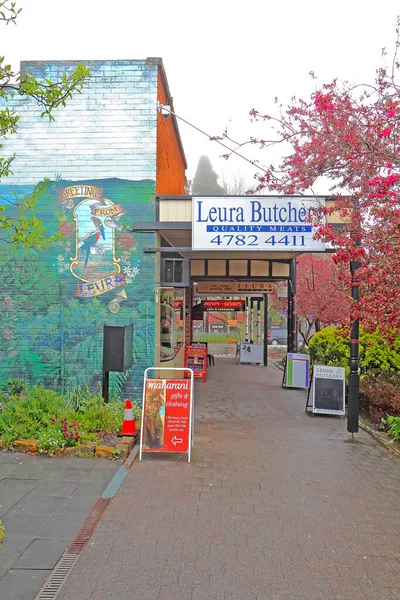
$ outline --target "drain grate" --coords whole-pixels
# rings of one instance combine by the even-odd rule
[[[82,525],[67,550],[62,556],[49,577],[34,600],[55,600],[66,580],[76,563],[81,553],[85,547],[101,517],[110,501],[111,500],[99,498],[91,512]]]
[[[79,554],[64,553],[59,561],[34,600],[53,600],[57,597],[69,574],[75,565],[79,557]]]
[[[70,554],[78,554],[82,552],[106,508],[110,500],[108,499],[99,498],[93,508],[91,512],[82,525],[74,539],[72,541],[67,551]]]

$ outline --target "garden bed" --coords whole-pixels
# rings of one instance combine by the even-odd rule
[[[100,395],[95,395],[87,388],[76,390],[65,396],[39,386],[30,387],[19,380],[10,382],[0,394],[0,447],[5,451],[26,452],[32,454],[46,454],[52,456],[73,456],[80,457],[95,456],[113,459],[127,456],[136,441],[134,437],[117,437],[122,427],[124,416],[125,402],[115,399],[106,404]],[[141,417],[141,406],[133,401],[133,414],[135,421]]]

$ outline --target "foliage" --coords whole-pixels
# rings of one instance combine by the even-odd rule
[[[11,395],[3,404],[3,409],[0,415],[0,433],[6,445],[10,445],[15,439],[26,439],[32,437],[37,437],[41,430],[49,425],[49,421],[57,412],[60,408],[64,408],[64,399],[56,393],[38,386],[27,389],[24,395]]]
[[[17,439],[26,439],[32,437],[38,439],[40,452],[54,454],[55,449],[67,446],[76,446],[84,442],[97,439],[95,434],[115,433],[119,432],[122,426],[124,411],[124,403],[118,400],[105,404],[101,397],[91,395],[87,387],[81,390],[76,388],[72,396],[66,397],[39,386],[34,387],[25,386],[23,394],[12,394],[7,397],[2,396],[2,410],[0,410],[0,435],[7,447],[12,447],[13,442]],[[138,404],[135,408],[137,415],[141,414],[141,408]]]
[[[13,110],[14,100],[16,96],[28,97],[41,107],[42,111],[41,116],[47,116],[50,120],[54,120],[53,111],[60,106],[65,106],[67,100],[71,98],[73,93],[80,93],[90,76],[88,69],[83,65],[79,65],[74,71],[62,75],[59,81],[52,81],[48,79],[40,81],[28,73],[20,73],[14,72],[11,65],[7,64],[4,57],[0,55],[0,152],[3,148],[3,141],[7,137],[17,132],[20,115]],[[12,199],[0,197],[0,224],[1,240],[12,244],[16,246],[21,244],[27,247],[44,248],[56,240],[56,236],[47,236],[42,222],[36,217],[35,202],[44,189],[48,181],[35,187],[33,193],[23,197],[16,196]],[[0,5],[0,20],[6,23],[15,22],[21,10],[16,6],[16,2],[9,0],[1,0]],[[0,157],[0,180],[12,174],[11,166],[15,156]]]
[[[372,333],[367,332],[361,327],[360,336],[359,352],[360,358],[360,373],[363,375],[373,370],[388,371],[400,371],[400,339],[399,337],[392,341],[377,331]],[[309,350],[311,359],[313,363],[333,366],[341,366],[345,368],[347,377],[349,373],[349,358],[350,354],[349,343],[349,339],[347,330],[339,327],[328,327],[317,333],[312,337],[309,343]]]
[[[218,184],[218,176],[213,169],[209,156],[201,156],[194,176],[192,188],[193,188],[193,193],[199,195],[224,195],[227,193],[225,189]]]
[[[198,341],[212,343],[233,343],[236,341],[240,341],[240,333],[236,332],[224,333],[200,333],[199,335],[195,334],[194,337],[194,342]]]
[[[314,328],[318,331],[328,325],[349,323],[350,294],[343,282],[339,268],[329,256],[320,256],[309,253],[298,257],[297,262],[296,297],[296,308],[298,316],[307,323],[306,331],[300,330],[304,342],[308,344]]]
[[[346,368],[346,375],[348,375],[349,369],[349,341],[345,331],[337,327],[328,327],[315,334],[311,339],[308,347],[312,363],[333,366],[340,366]]]
[[[360,301],[352,305],[352,318],[361,317],[364,324],[369,330],[400,331],[400,263],[398,259],[400,239],[400,80],[400,62],[398,56],[400,33],[398,19],[393,57],[387,57],[384,51],[384,65],[376,71],[375,80],[365,84],[353,86],[337,79],[322,86],[312,72],[315,89],[310,98],[298,99],[294,95],[288,107],[278,103],[275,114],[263,114],[254,108],[250,113],[252,120],[268,130],[262,137],[252,137],[238,146],[247,144],[263,150],[282,147],[290,149],[280,162],[259,170],[255,192],[289,194],[311,194],[318,199],[327,182],[331,183],[330,193],[336,201],[335,209],[322,207],[315,217],[319,237],[328,242],[336,249],[335,260],[347,267],[351,261],[358,263],[357,276],[360,281]],[[324,223],[323,216],[336,210],[344,225],[340,230]],[[229,139],[226,131],[221,139]]]
[[[45,454],[52,456],[54,455],[57,449],[63,449],[65,445],[65,438],[62,432],[56,427],[47,427],[40,432],[38,438],[38,442],[39,452]]]
[[[6,383],[5,388],[9,394],[14,395],[18,395],[22,393],[22,392],[25,388],[25,383],[23,379],[11,379]]]
[[[400,441],[400,416],[389,416],[382,419],[381,424],[382,426],[387,428],[388,433],[392,436],[395,441]]]
[[[132,401],[132,405],[133,413],[134,420],[137,420],[141,418],[142,414],[142,405],[140,402],[136,401]]]
[[[376,423],[380,423],[382,418],[386,418],[386,415],[400,417],[400,377],[399,373],[385,372],[378,372],[376,373],[370,373],[361,379],[360,386],[360,407],[368,413],[372,420]]]

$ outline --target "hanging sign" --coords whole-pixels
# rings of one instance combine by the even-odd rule
[[[219,197],[192,197],[192,250],[264,251],[285,252],[325,251],[325,245],[322,241],[313,239],[316,231],[310,221],[314,213],[325,207],[325,199],[311,196],[293,197],[281,197],[267,196],[251,197],[247,196],[237,197],[217,196]]]
[[[292,353],[288,353],[287,356],[285,371],[285,380],[284,380],[286,387],[305,388],[309,388],[310,372],[310,357],[308,354]]]
[[[226,311],[243,310],[245,305],[245,300],[234,300],[230,301],[224,300],[207,300],[203,302],[204,309],[210,311],[214,310],[215,311]]]
[[[342,367],[338,367],[318,365],[313,365],[312,397],[313,405],[312,409],[314,413],[336,414],[341,415],[345,415],[345,369]]]
[[[144,386],[140,452],[176,452],[189,453],[191,438],[192,394],[192,386],[191,379],[145,379]]]
[[[212,294],[217,293],[236,294],[256,293],[271,294],[275,293],[276,287],[275,282],[265,281],[254,281],[249,280],[245,281],[202,281],[197,283],[197,294]]]

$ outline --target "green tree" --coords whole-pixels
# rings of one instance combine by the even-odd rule
[[[13,70],[11,65],[7,64],[5,57],[0,55],[0,181],[12,173],[12,162],[16,156],[2,157],[3,141],[8,137],[17,132],[20,115],[12,109],[12,101],[15,96],[27,96],[33,99],[42,109],[41,115],[53,120],[53,110],[60,106],[65,106],[66,102],[74,92],[80,93],[91,74],[85,65],[80,65],[71,73],[62,75],[59,81],[53,81],[46,79],[41,81],[27,73],[20,73]],[[16,195],[12,198],[0,196],[0,240],[11,244],[37,248],[47,247],[55,238],[46,236],[43,224],[36,216],[35,205],[36,198],[42,193],[46,182],[34,188],[33,193],[21,198]],[[0,0],[0,20],[4,25],[15,24],[18,15],[21,11],[12,0]]]
[[[212,196],[217,195],[226,195],[227,193],[226,189],[218,184],[218,175],[213,169],[211,162],[208,156],[203,155],[200,158],[193,181],[193,193],[197,195],[208,195]]]

